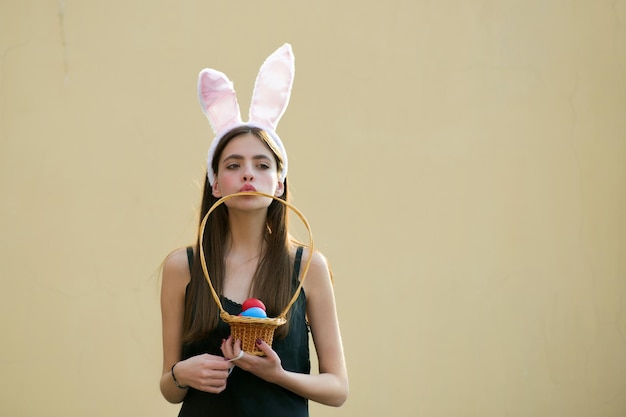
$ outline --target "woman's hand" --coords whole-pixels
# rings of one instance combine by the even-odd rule
[[[226,387],[228,376],[233,365],[223,357],[207,354],[201,354],[177,363],[173,369],[179,384],[192,387],[198,390],[216,394],[222,392]]]
[[[257,340],[257,347],[265,353],[266,357],[257,356],[244,353],[239,359],[237,359],[241,354],[241,340],[233,341],[232,335],[222,342],[221,348],[223,355],[237,366],[269,382],[274,382],[279,379],[281,375],[285,372],[281,365],[281,361],[277,353],[265,342],[261,340]]]

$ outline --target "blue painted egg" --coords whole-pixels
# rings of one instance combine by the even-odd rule
[[[267,318],[267,316],[266,312],[262,309],[258,307],[250,307],[242,312],[241,315],[242,316],[258,318]]]

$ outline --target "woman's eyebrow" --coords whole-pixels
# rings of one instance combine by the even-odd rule
[[[262,154],[260,154],[258,155],[253,156],[253,159],[257,160],[262,159],[272,160],[271,159],[269,156]]]
[[[242,155],[240,155],[235,153],[231,155],[229,155],[223,159],[242,159],[246,158]],[[260,154],[252,156],[252,159],[271,159],[269,156],[261,154]]]
[[[233,154],[224,158],[224,161],[229,160],[240,160],[245,159],[244,156],[237,154]],[[263,154],[258,154],[260,155],[254,155],[251,159],[258,160],[263,159],[270,160],[272,159],[268,156]]]
[[[238,160],[244,159],[244,157],[240,155],[236,154],[232,154],[227,156],[224,158],[224,161],[233,159]]]

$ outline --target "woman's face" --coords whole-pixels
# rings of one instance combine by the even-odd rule
[[[220,198],[237,192],[256,191],[281,197],[284,191],[284,184],[278,180],[278,167],[273,153],[263,141],[253,134],[247,133],[233,138],[224,148],[219,158],[216,179],[212,187],[213,197]]]

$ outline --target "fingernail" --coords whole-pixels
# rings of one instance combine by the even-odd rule
[[[261,345],[262,344],[262,340],[260,339],[256,339],[256,343],[257,345]]]

